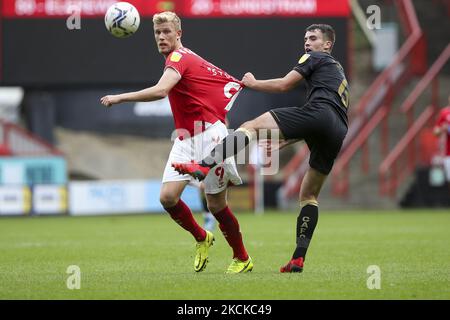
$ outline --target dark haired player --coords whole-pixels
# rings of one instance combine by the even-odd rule
[[[280,130],[279,135],[282,146],[300,140],[305,140],[311,152],[309,163],[309,168],[302,182],[300,194],[300,213],[297,220],[296,237],[296,248],[291,259],[285,266],[281,267],[280,272],[302,272],[306,253],[318,220],[318,196],[340,150],[348,128],[347,109],[349,105],[349,95],[348,84],[342,66],[330,55],[335,41],[335,32],[331,26],[323,24],[315,24],[307,27],[304,39],[305,54],[302,55],[294,69],[282,78],[266,80],[258,80],[250,73],[245,74],[242,81],[245,86],[260,91],[276,93],[287,92],[297,86],[303,78],[308,84],[307,102],[304,106],[273,109],[251,121],[246,122],[232,134],[223,139],[221,144],[217,145],[208,157],[204,158],[200,163],[176,163],[172,164],[177,171],[190,174],[202,180],[214,166],[221,163],[227,158],[235,155],[253,140],[258,137],[258,129]]]

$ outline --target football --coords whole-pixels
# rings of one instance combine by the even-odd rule
[[[108,31],[114,36],[120,38],[125,38],[130,36],[135,33],[138,29],[140,22],[140,17],[139,13],[135,7],[131,4],[127,2],[118,2],[109,7],[105,15],[105,25]]]

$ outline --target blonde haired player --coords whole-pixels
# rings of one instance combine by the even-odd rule
[[[181,41],[182,33],[180,18],[174,12],[163,12],[153,16],[154,35],[158,50],[165,58],[165,66],[163,74],[156,85],[139,91],[101,97],[101,103],[108,107],[114,104],[133,101],[151,101],[169,97],[175,124],[177,135],[164,171],[160,196],[160,202],[173,219],[182,227],[193,235],[197,242],[194,269],[197,273],[204,270],[208,262],[209,249],[214,240],[213,234],[198,225],[189,208],[180,198],[183,191],[193,178],[189,175],[176,172],[171,166],[171,162],[181,162],[200,161],[229,133],[224,123],[226,114],[232,105],[242,87],[241,82],[182,45]],[[211,172],[204,180],[208,207],[219,223],[219,227],[233,251],[233,259],[226,273],[239,273],[251,271],[254,265],[244,246],[238,221],[227,205],[227,184],[240,184],[241,180],[237,171],[234,159],[230,158]]]

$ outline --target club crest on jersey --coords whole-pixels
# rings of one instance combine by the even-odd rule
[[[179,62],[181,60],[182,56],[183,55],[177,52],[173,52],[171,56],[170,61],[175,62]]]
[[[299,59],[298,63],[301,64],[305,62],[310,56],[310,54],[303,54],[303,56]]]

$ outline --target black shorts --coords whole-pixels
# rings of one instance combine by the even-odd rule
[[[328,175],[340,150],[348,129],[346,123],[332,106],[324,104],[307,104],[302,107],[292,107],[273,109],[269,111],[273,116],[286,140],[293,139],[305,140],[311,152],[309,163],[311,167],[324,174]]]

